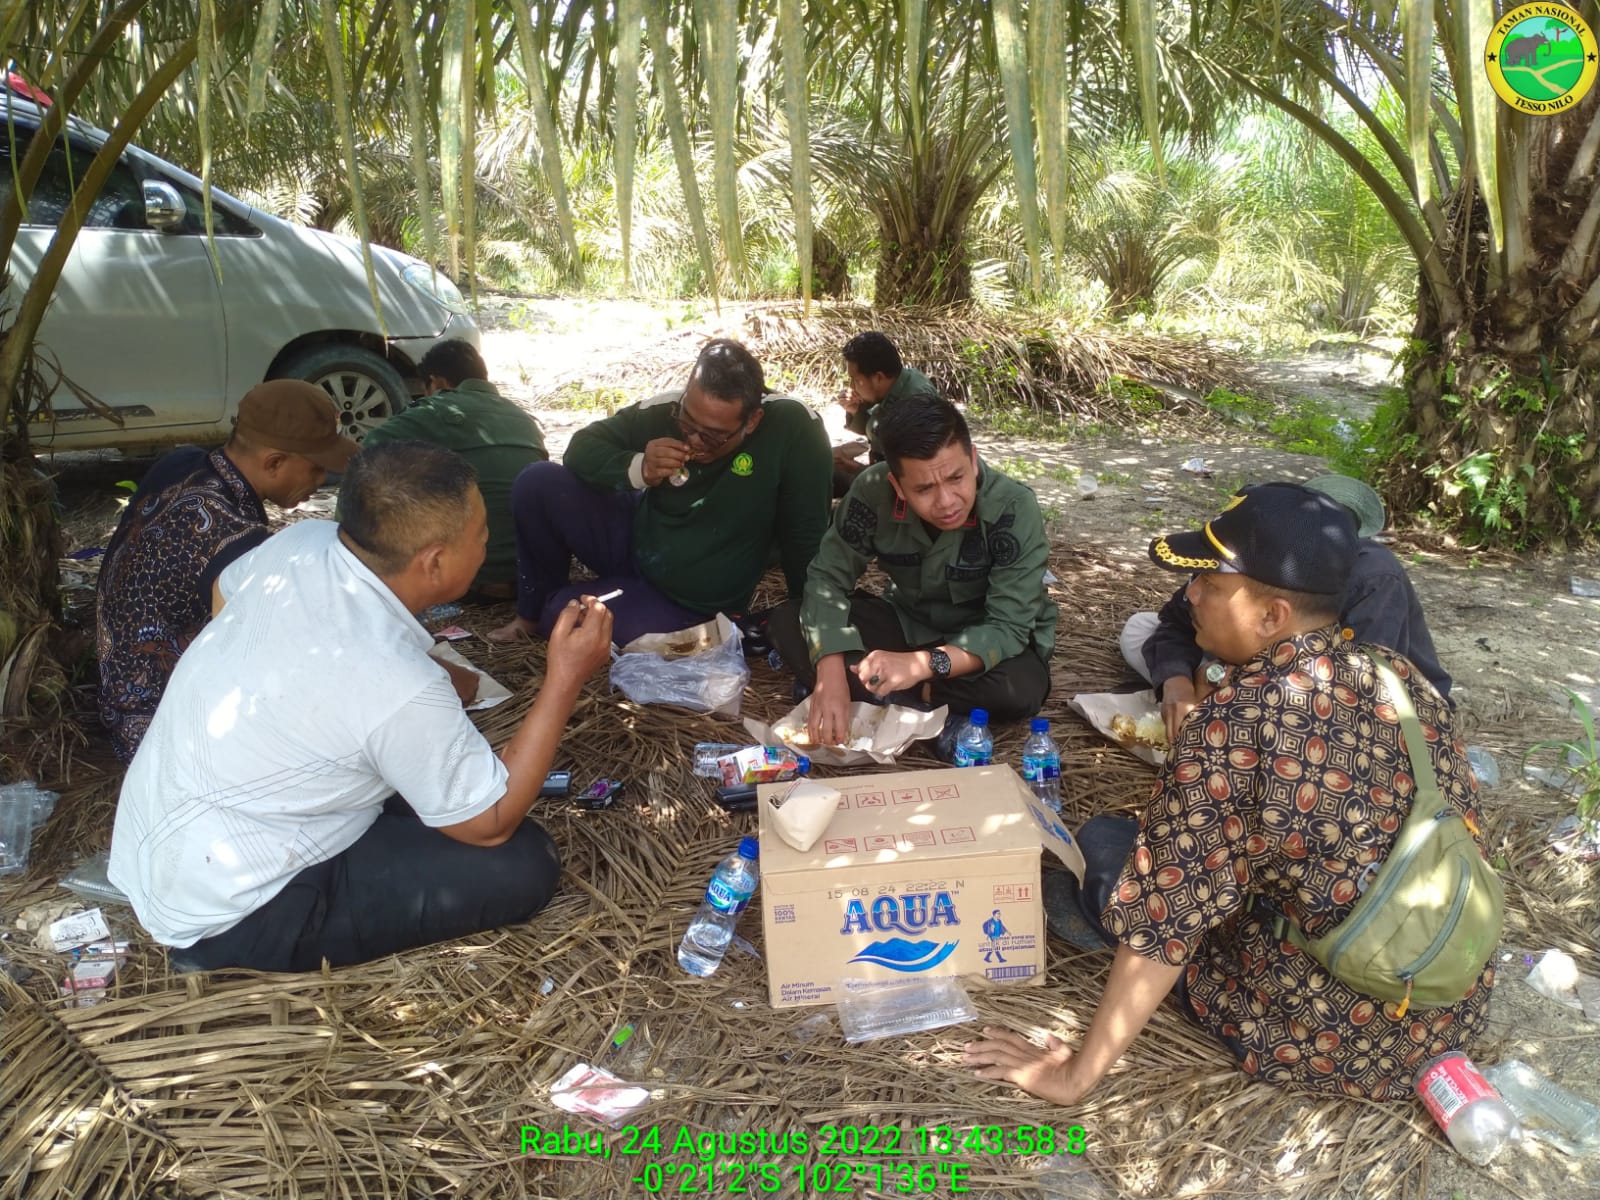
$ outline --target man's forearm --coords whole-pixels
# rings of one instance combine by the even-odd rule
[[[547,678],[515,735],[498,753],[508,769],[507,791],[495,808],[495,835],[508,837],[529,812],[554,761],[564,729],[580,690],[580,685],[552,684]]]
[[[1125,945],[1119,945],[1108,981],[1081,1048],[1069,1063],[1085,1093],[1099,1082],[1133,1042],[1181,976],[1183,968],[1143,957]]]

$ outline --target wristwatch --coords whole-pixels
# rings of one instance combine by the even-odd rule
[[[929,650],[929,662],[933,676],[941,680],[949,678],[952,664],[950,657],[944,650],[937,648]]]
[[[1221,684],[1227,675],[1227,666],[1220,662],[1212,662],[1205,668],[1204,678],[1214,686]]]

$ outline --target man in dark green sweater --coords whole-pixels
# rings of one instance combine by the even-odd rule
[[[560,464],[538,463],[523,470],[513,489],[519,576],[517,617],[488,636],[504,642],[546,631],[568,601],[580,593],[622,592],[607,604],[614,615],[614,639],[621,645],[649,632],[668,632],[697,623],[718,612],[742,615],[776,548],[793,598],[804,591],[806,572],[827,526],[831,463],[826,433],[816,415],[794,398],[768,395],[761,366],[744,345],[718,338],[703,347],[684,390],[657,395],[579,430]],[[599,576],[578,586],[569,584],[573,556]]]
[[[919,371],[904,364],[897,346],[880,331],[866,331],[853,336],[842,349],[849,384],[839,402],[847,412],[846,429],[866,436],[869,465],[883,461],[883,452],[878,435],[878,427],[887,408],[895,401],[910,395],[940,395],[931,381]],[[865,466],[857,459],[861,451],[858,443],[834,448],[834,497],[842,497]]]
[[[950,705],[953,729],[972,709],[983,708],[999,720],[1021,719],[1037,713],[1048,693],[1057,609],[1042,583],[1050,544],[1034,492],[980,462],[963,416],[949,401],[930,395],[900,400],[886,413],[880,430],[887,462],[863,470],[839,505],[807,578],[803,604],[787,603],[774,610],[767,626],[773,646],[812,692],[809,731],[814,743],[836,745],[849,736],[849,703],[870,698],[913,704]],[[874,559],[890,580],[882,596],[854,589]]]
[[[366,436],[365,447],[401,440],[422,441],[450,449],[464,456],[474,469],[487,512],[489,535],[484,563],[473,583],[473,591],[487,598],[510,599],[515,595],[516,549],[510,502],[512,485],[520,471],[532,462],[548,460],[541,428],[529,413],[501,396],[487,377],[487,368],[477,349],[462,339],[450,339],[430,348],[417,366],[427,397],[387,420]]]

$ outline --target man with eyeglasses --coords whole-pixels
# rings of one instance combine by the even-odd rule
[[[487,636],[497,642],[547,633],[567,602],[580,593],[622,593],[609,603],[618,645],[651,632],[669,632],[699,623],[717,612],[742,615],[775,550],[792,597],[798,599],[828,521],[833,463],[825,430],[811,410],[794,398],[769,395],[759,361],[740,342],[718,338],[702,348],[685,387],[630,406],[575,433],[561,464],[535,462],[520,472],[511,495],[519,558],[517,616]],[[600,577],[578,585],[569,581],[573,557]]]

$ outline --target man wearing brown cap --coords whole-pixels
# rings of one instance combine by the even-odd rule
[[[342,471],[356,452],[357,444],[340,434],[337,412],[325,391],[305,381],[283,379],[258,384],[241,399],[232,437],[223,448],[208,453],[191,446],[174,450],[154,464],[131,499],[110,542],[99,574],[97,647],[100,669],[99,709],[119,759],[131,762],[178,658],[211,616],[214,581],[227,565],[268,537],[264,499],[286,509],[299,505],[321,486],[330,471]]]
[[[1215,690],[1186,719],[1140,821],[1096,816],[1079,833],[1087,867],[1082,884],[1060,872],[1046,877],[1043,892],[1051,927],[1072,939],[1115,947],[1115,957],[1097,1010],[1077,1049],[1052,1036],[1043,1050],[1008,1030],[990,1029],[965,1054],[981,1079],[1005,1080],[1058,1103],[1076,1105],[1094,1089],[1171,993],[1183,1015],[1215,1036],[1250,1077],[1279,1086],[1381,1100],[1408,1099],[1419,1064],[1436,1054],[1465,1047],[1483,1030],[1495,969],[1471,947],[1460,955],[1471,981],[1452,1004],[1413,1006],[1408,973],[1396,974],[1387,999],[1361,992],[1294,942],[1290,925],[1309,940],[1342,931],[1363,891],[1383,898],[1393,886],[1382,874],[1416,805],[1426,800],[1424,827],[1460,817],[1477,842],[1476,784],[1446,702],[1409,659],[1351,639],[1337,618],[1359,548],[1351,517],[1329,497],[1294,484],[1268,484],[1246,489],[1200,530],[1157,538],[1149,552],[1160,568],[1195,575],[1188,587],[1198,645],[1224,665]],[[1446,946],[1437,939],[1418,971]]]

